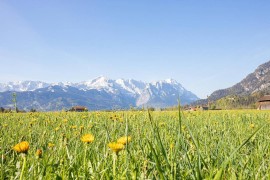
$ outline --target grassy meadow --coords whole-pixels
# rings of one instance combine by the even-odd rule
[[[195,112],[159,111],[150,112],[144,111],[102,112],[85,112],[81,113],[65,112],[31,113],[14,113],[0,114],[0,153],[1,157],[0,168],[0,179],[270,179],[270,149],[269,144],[270,140],[269,129],[270,111],[244,110],[237,111],[199,111]],[[26,140],[30,147],[19,145],[15,145]],[[119,144],[120,137],[125,143]]]

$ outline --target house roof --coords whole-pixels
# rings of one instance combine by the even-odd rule
[[[76,106],[72,107],[73,109],[78,110],[83,110],[88,109],[86,107],[82,106]]]
[[[266,95],[262,97],[257,101],[259,102],[263,102],[270,101],[270,95]]]

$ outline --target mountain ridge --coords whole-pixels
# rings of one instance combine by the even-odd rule
[[[222,108],[227,108],[231,105],[231,108],[255,108],[257,103],[258,99],[265,95],[270,94],[270,60],[260,65],[251,73],[250,73],[239,82],[227,88],[221,89],[215,91],[206,99],[201,99],[192,103],[192,105],[202,105],[211,104],[217,107]]]
[[[45,111],[58,110],[76,105],[82,105],[86,106],[90,109],[96,110],[105,109],[127,109],[131,106],[136,107],[156,107],[161,108],[176,105],[179,96],[182,103],[185,104],[195,101],[199,99],[196,95],[186,89],[179,83],[175,80],[169,79],[148,83],[131,79],[126,80],[124,79],[118,79],[114,80],[101,76],[94,79],[77,83],[68,82],[66,83],[61,82],[57,83],[47,83],[39,81],[24,81],[4,83],[0,83],[0,106],[8,107],[12,107],[11,94],[16,91],[18,98],[18,107],[25,110],[33,108]]]
[[[208,98],[210,101],[216,100],[229,95],[247,95],[255,93],[264,89],[270,86],[270,61],[267,62],[262,64],[257,67],[254,72],[251,73],[247,75],[244,79],[232,86],[228,88],[218,90],[213,92]]]

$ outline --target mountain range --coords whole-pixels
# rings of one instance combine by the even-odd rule
[[[177,105],[179,96],[182,104],[187,104],[195,101],[199,99],[196,95],[186,89],[179,83],[173,79],[169,79],[148,83],[131,79],[126,80],[122,79],[113,80],[102,76],[91,80],[78,83],[67,82],[53,83],[49,83],[38,81],[23,81],[4,83],[0,83],[0,107],[13,107],[12,94],[16,91],[17,104],[19,109],[28,110],[33,108],[42,111],[49,111],[67,109],[77,105],[85,106],[90,110],[113,109],[127,109],[131,107],[149,107],[162,108]]]
[[[0,83],[0,107],[8,108],[13,107],[12,94],[16,91],[18,108],[23,110],[36,109],[40,111],[49,111],[67,109],[77,105],[85,106],[91,110],[129,109],[131,107],[149,107],[162,108],[177,105],[179,96],[182,105],[189,104],[197,105],[206,104],[213,101],[217,105],[220,100],[223,100],[228,108],[229,99],[233,101],[235,107],[242,103],[243,107],[247,107],[251,104],[255,104],[260,97],[266,94],[270,94],[270,61],[257,67],[254,72],[247,75],[243,80],[228,88],[222,89],[215,91],[206,99],[200,99],[194,94],[186,89],[179,83],[173,79],[169,79],[148,83],[131,79],[126,80],[122,79],[113,80],[102,76],[91,80],[77,83],[67,82],[53,83],[49,83],[38,81],[23,81],[4,83]]]

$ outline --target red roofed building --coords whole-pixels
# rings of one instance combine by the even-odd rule
[[[71,108],[70,111],[81,112],[83,112],[88,111],[87,107],[83,106],[75,106]]]
[[[264,96],[258,100],[258,105],[259,103],[258,109],[261,110],[270,110],[270,95],[266,95]]]

